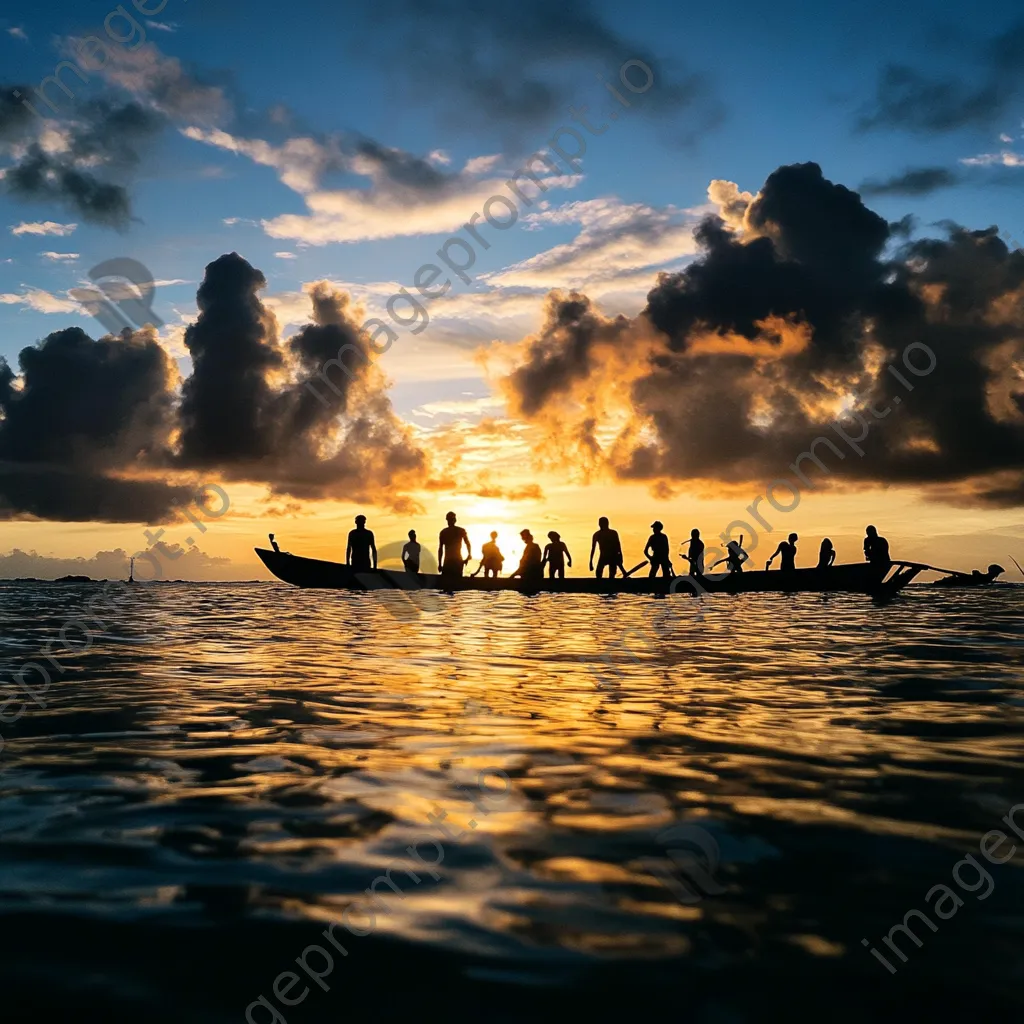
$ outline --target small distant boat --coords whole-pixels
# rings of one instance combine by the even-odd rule
[[[128,579],[126,582],[129,584],[133,584],[137,581],[134,580],[134,562],[135,560],[133,556],[130,560],[130,574]]]
[[[805,568],[788,571],[754,571],[698,577],[699,591],[690,577],[619,577],[615,579],[597,579],[593,577],[572,577],[526,581],[520,578],[449,577],[438,574],[412,574],[397,570],[356,571],[346,564],[297,556],[284,552],[255,548],[256,553],[268,569],[280,580],[298,587],[349,590],[378,590],[382,589],[455,591],[513,591],[530,594],[538,593],[692,595],[702,592],[714,594],[760,593],[841,592],[861,593],[877,597],[888,597],[903,589],[921,572],[930,567],[919,563],[892,562],[887,565],[867,563],[836,565],[826,569]]]

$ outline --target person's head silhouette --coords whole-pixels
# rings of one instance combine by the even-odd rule
[[[700,539],[700,530],[695,528],[691,530],[691,539]]]
[[[446,515],[446,519],[449,525],[454,525],[457,519],[455,512],[448,512]]]
[[[549,531],[548,534],[549,539],[553,542],[557,542],[560,538],[560,534],[555,531]]]
[[[355,517],[355,522],[356,526],[360,528],[364,526],[366,522],[366,516],[360,514]]]
[[[492,541],[496,540],[498,535],[497,531],[491,531],[490,536]]]
[[[521,538],[527,543],[533,542],[533,537],[531,532],[527,529],[523,529],[520,534]]]
[[[791,533],[788,538],[789,543],[793,544],[799,539],[797,533]]]
[[[655,520],[651,525],[652,530],[656,533],[662,532],[663,528],[663,522]]]
[[[407,532],[410,540],[415,541],[416,539],[416,532],[413,528]]]
[[[598,522],[599,528],[603,529],[607,529],[609,526],[609,519],[606,517],[600,517]]]
[[[866,527],[866,532],[869,537],[873,537],[877,536],[877,531],[876,526],[870,525]]]

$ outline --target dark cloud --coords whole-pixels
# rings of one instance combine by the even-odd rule
[[[391,65],[395,72],[405,75],[420,101],[427,95],[447,103],[454,126],[486,127],[509,139],[518,139],[525,129],[552,128],[567,121],[567,107],[580,100],[580,81],[588,66],[605,74],[617,86],[619,67],[632,58],[646,62],[654,72],[656,84],[643,99],[645,110],[677,114],[681,108],[701,109],[699,120],[704,127],[721,116],[701,76],[681,71],[610,27],[587,0],[563,0],[556,4],[538,0],[525,0],[511,7],[488,2],[466,3],[462,0],[375,0],[371,17],[378,29],[361,38],[361,45],[386,44],[389,59],[398,51],[402,58]],[[387,24],[387,31],[380,31],[381,20]],[[639,84],[643,74],[635,70]]]
[[[274,492],[302,498],[330,497],[390,501],[423,470],[426,459],[392,409],[381,375],[371,361],[369,342],[360,329],[348,296],[320,283],[312,292],[313,320],[284,346],[278,343],[276,323],[257,296],[266,278],[234,252],[211,263],[196,297],[200,315],[184,336],[195,367],[182,392],[180,464],[215,468],[229,478],[267,483]]]
[[[16,144],[19,148],[17,160],[7,169],[3,181],[7,193],[16,198],[66,207],[87,221],[124,229],[131,219],[131,202],[127,184],[140,160],[140,150],[150,142],[163,125],[163,118],[134,102],[114,103],[108,100],[91,100],[78,104],[69,119],[54,125],[62,140],[60,148],[40,140],[44,122],[32,115],[13,92],[30,95],[25,88],[0,90],[0,144]]]
[[[19,354],[20,376],[0,359],[0,518],[28,516],[65,521],[161,522],[195,498],[202,482],[239,480],[267,486],[271,492],[306,499],[330,498],[374,501],[399,509],[416,507],[402,491],[418,485],[427,472],[426,457],[391,406],[384,377],[372,361],[371,347],[348,296],[323,283],[312,288],[312,321],[282,345],[275,320],[257,296],[266,278],[233,252],[210,263],[196,298],[200,314],[185,336],[194,368],[177,396],[177,372],[151,327],[95,341],[77,327],[56,332]]]
[[[958,174],[946,168],[938,167],[910,168],[898,175],[883,180],[871,179],[864,182],[859,186],[860,193],[865,196],[882,196],[887,195],[910,196],[920,196],[927,195],[939,190],[957,185],[961,180]]]
[[[816,164],[779,168],[743,213],[743,224],[732,231],[718,218],[707,219],[696,232],[703,255],[681,273],[660,276],[643,313],[632,322],[606,320],[582,295],[553,296],[543,330],[523,345],[521,365],[504,381],[512,410],[546,425],[567,461],[597,462],[620,478],[651,482],[712,480],[757,485],[791,474],[789,467],[817,437],[826,436],[845,452],[841,460],[822,445],[819,449],[835,479],[850,485],[902,484],[936,486],[968,495],[978,504],[1024,503],[1024,255],[1009,252],[994,228],[975,232],[951,225],[946,237],[905,243],[851,191],[824,178]],[[838,421],[855,434],[860,428],[846,410],[850,405],[872,425],[861,456],[847,447],[832,425]],[[915,378],[901,360],[909,345],[928,346],[936,366],[926,377]],[[883,367],[891,362],[916,384],[911,394]],[[917,347],[910,357],[919,369],[930,361],[925,348]]]
[[[968,127],[989,127],[1009,113],[1024,90],[1024,23],[1018,23],[984,44],[974,55],[981,68],[973,82],[954,74],[930,76],[906,65],[892,63],[883,69],[874,98],[858,119],[860,129],[893,128],[928,134],[941,133]]]
[[[173,424],[172,370],[170,361],[149,330],[94,341],[76,327],[53,333],[36,346],[23,349],[19,356],[21,387],[11,388],[11,370],[4,364],[0,368],[0,515],[22,514],[67,521],[153,522],[165,518],[173,507],[190,501],[194,488],[126,475],[157,467],[167,460]]]

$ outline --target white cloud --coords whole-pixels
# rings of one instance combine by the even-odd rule
[[[80,257],[78,253],[61,253],[53,251],[45,251],[40,253],[43,258],[55,262],[67,262],[76,260]]]
[[[1003,151],[999,153],[989,153],[967,158],[961,158],[960,163],[970,166],[989,166],[998,165],[1006,167],[1019,167],[1024,166],[1024,155],[1018,154],[1011,151]]]
[[[626,204],[613,196],[568,204],[527,216],[527,222],[534,225],[581,224],[581,231],[574,239],[486,277],[489,284],[507,287],[516,286],[542,289],[559,288],[592,288],[596,285],[624,285],[633,278],[646,279],[649,289],[654,270],[694,254],[697,249],[692,233],[697,219],[693,212],[672,207],[656,208],[641,204]]]
[[[0,304],[11,305],[21,305],[36,312],[47,314],[63,314],[81,312],[81,307],[76,303],[52,294],[44,290],[30,288],[20,294],[12,293],[0,294]]]
[[[6,30],[9,35],[20,40],[27,41],[28,37],[24,29],[20,27],[11,27]]]
[[[298,258],[296,254],[292,252],[288,251],[279,251],[274,253],[274,256],[277,258],[287,260],[293,260]]]
[[[502,179],[476,179],[465,173],[442,173],[427,160],[362,139],[354,143],[336,139],[325,143],[309,138],[292,138],[279,147],[260,139],[242,139],[223,131],[191,127],[182,130],[186,137],[248,158],[261,165],[275,169],[282,183],[304,197],[309,215],[285,214],[262,221],[263,229],[271,237],[315,245],[457,231],[494,196],[501,196],[516,206]],[[326,190],[319,184],[327,174],[345,171],[369,179],[370,187]],[[582,180],[579,175],[550,175],[543,179],[547,188],[572,188]],[[492,216],[500,220],[509,217],[507,206],[495,205]],[[480,230],[496,231],[488,225]]]
[[[1013,142],[1013,137],[1005,133],[1001,133],[999,137],[1000,141],[1004,143],[1008,144]]]
[[[464,166],[464,173],[472,175],[485,173],[489,172],[495,168],[502,158],[501,154],[494,154],[470,158]]]
[[[43,236],[51,235],[56,236],[67,236],[74,232],[78,225],[74,223],[66,224],[50,221],[42,222],[23,222],[10,228],[11,233],[16,236],[28,235]]]
[[[451,162],[451,157],[443,150],[438,149],[431,152],[427,158],[430,163],[437,165],[449,165]]]
[[[469,415],[476,415],[481,416],[496,410],[503,409],[505,404],[502,397],[495,395],[489,395],[481,397],[453,400],[443,400],[427,403],[412,410],[412,414],[427,418],[434,418],[440,415],[462,416]]]
[[[176,32],[178,27],[176,23],[167,23],[151,20],[147,20],[146,25],[155,30],[170,33]]]

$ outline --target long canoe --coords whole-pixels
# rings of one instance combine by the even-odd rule
[[[688,595],[749,593],[850,592],[887,598],[905,587],[926,567],[920,563],[896,562],[881,565],[869,563],[835,565],[827,569],[801,568],[789,571],[753,571],[736,573],[652,578],[648,576],[608,579],[589,577],[568,577],[561,579],[488,578],[421,573],[413,574],[397,570],[356,571],[347,564],[296,556],[285,552],[256,548],[256,553],[268,569],[281,581],[303,588],[358,590],[399,589],[409,591],[423,589],[443,592],[512,590],[527,594],[543,593]]]

